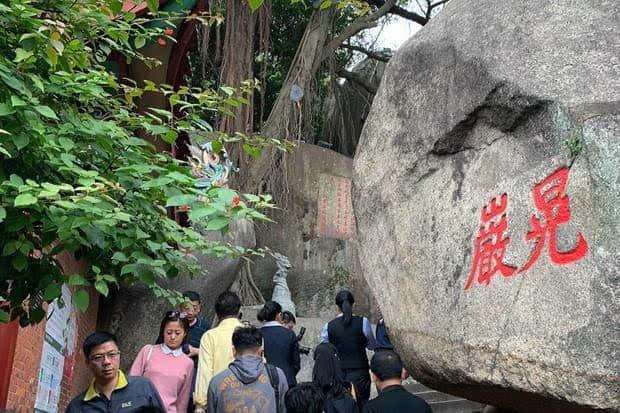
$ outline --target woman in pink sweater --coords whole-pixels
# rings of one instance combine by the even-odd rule
[[[130,370],[130,376],[143,376],[149,378],[157,389],[166,409],[166,413],[186,413],[191,389],[194,364],[191,359],[183,353],[182,346],[186,339],[189,328],[189,322],[177,312],[167,312],[161,324],[159,336],[155,345],[146,345],[139,352]]]

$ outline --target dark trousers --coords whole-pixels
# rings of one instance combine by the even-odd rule
[[[364,404],[369,400],[371,385],[371,381],[368,368],[363,369],[343,369],[344,371],[346,380],[352,383],[355,389],[356,397],[357,404],[361,413]]]

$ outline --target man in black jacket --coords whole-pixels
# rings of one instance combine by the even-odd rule
[[[430,406],[422,399],[408,392],[402,385],[402,380],[403,364],[398,354],[391,350],[384,350],[374,354],[370,364],[371,378],[377,388],[379,395],[364,406],[363,413],[378,413],[383,412],[392,413],[397,412],[420,413],[432,413]]]

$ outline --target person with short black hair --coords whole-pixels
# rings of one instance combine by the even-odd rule
[[[214,376],[220,372],[226,370],[230,362],[234,360],[232,341],[232,337],[236,328],[243,326],[239,319],[240,315],[241,302],[237,294],[228,291],[219,295],[214,305],[219,324],[205,333],[201,338],[200,345],[198,367],[195,390],[193,395],[195,410],[198,413],[207,408],[209,383]]]
[[[420,413],[432,413],[430,406],[422,399],[408,392],[402,385],[403,364],[398,354],[392,350],[385,350],[375,353],[370,364],[371,378],[375,385],[379,394],[375,399],[369,401],[363,408],[363,413],[399,412]]]
[[[286,311],[282,311],[282,320],[281,322],[283,326],[292,330],[293,330],[296,324],[296,319],[294,315],[289,311],[284,310]]]
[[[285,402],[287,413],[322,413],[324,405],[323,395],[320,389],[311,382],[304,382],[288,390],[285,396]]]
[[[286,413],[285,397],[288,387],[285,374],[281,369],[271,365],[265,365],[261,356],[263,338],[260,330],[253,326],[236,328],[232,336],[234,359],[227,369],[215,375],[209,385],[207,401],[207,413],[235,413],[245,411],[257,413]]]
[[[321,342],[330,342],[335,346],[347,381],[353,383],[357,399],[356,399],[360,411],[369,398],[371,383],[368,371],[368,360],[365,349],[374,350],[376,343],[369,320],[365,317],[352,315],[352,307],[355,302],[353,294],[349,291],[343,290],[336,295],[335,302],[340,313],[331,321],[325,325],[321,333]]]
[[[300,356],[298,340],[294,332],[281,324],[282,318],[282,308],[279,303],[272,301],[267,301],[257,314],[257,319],[264,323],[261,329],[264,342],[264,354],[267,362],[281,368],[284,372],[287,378],[288,386],[292,387],[296,385],[296,375],[300,369]]]
[[[94,377],[89,387],[71,401],[67,408],[65,413],[86,413],[108,411],[121,411],[131,413],[146,411],[157,413],[165,413],[164,405],[156,389],[150,380],[143,377],[127,376],[119,369],[121,352],[119,350],[116,337],[109,332],[99,331],[87,336],[82,345],[87,367],[91,370]]]
[[[189,356],[194,363],[194,370],[192,380],[192,387],[187,412],[190,413],[194,412],[193,397],[193,392],[195,388],[198,365],[198,358],[201,338],[211,327],[209,322],[200,317],[201,305],[201,299],[199,293],[189,290],[181,293],[186,301],[182,302],[179,306],[179,310],[184,314],[189,323],[189,330],[186,343],[183,347],[183,352]]]

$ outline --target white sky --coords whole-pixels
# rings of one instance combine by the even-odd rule
[[[382,26],[367,30],[368,36],[374,38],[378,35],[377,44],[378,48],[385,47],[395,50],[399,48],[405,41],[423,27],[413,22],[398,16],[392,16],[391,20]]]

